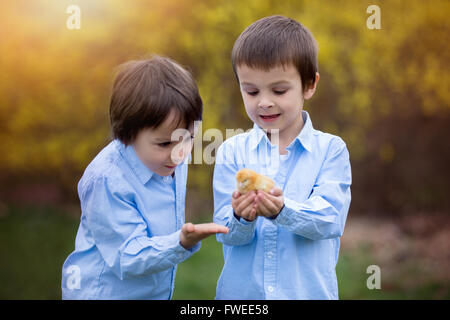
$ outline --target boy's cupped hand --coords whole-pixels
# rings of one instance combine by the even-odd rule
[[[245,194],[241,194],[237,191],[234,191],[232,197],[232,206],[235,214],[240,217],[248,221],[253,221],[258,216],[262,216],[270,218],[279,214],[284,205],[284,199],[282,189],[275,187],[268,193],[261,190],[255,191],[251,191]]]
[[[213,223],[195,224],[189,223],[185,223],[182,227],[180,234],[180,244],[186,249],[190,249],[203,239],[211,235],[219,233],[228,233],[229,229],[227,227],[217,224]]]

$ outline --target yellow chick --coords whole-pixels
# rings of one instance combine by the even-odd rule
[[[237,172],[236,176],[237,184],[237,189],[239,193],[244,194],[252,190],[262,190],[269,193],[271,189],[276,185],[273,180],[252,170],[248,169],[242,169]]]

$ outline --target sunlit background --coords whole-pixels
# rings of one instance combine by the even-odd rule
[[[450,299],[450,293],[450,113],[450,34],[450,1],[362,1],[162,0],[147,1],[77,0],[3,1],[0,7],[0,188],[0,299],[60,299],[61,264],[73,249],[80,213],[76,187],[85,167],[110,140],[108,109],[114,68],[125,61],[145,57],[153,53],[169,56],[191,70],[197,82],[204,102],[203,133],[210,128],[218,128],[225,134],[227,128],[249,129],[252,124],[246,115],[230,62],[230,53],[235,40],[245,27],[263,16],[282,14],[301,21],[314,35],[319,45],[319,64],[320,82],[315,96],[304,105],[317,129],[341,136],[350,150],[353,177],[351,206],[343,238],[337,270],[341,299]],[[211,237],[204,242],[201,251],[179,266],[174,299],[214,299],[217,278],[223,263],[220,245]],[[186,221],[212,221],[212,183],[213,164],[190,164],[186,205]],[[368,289],[366,281],[370,274],[365,271],[369,265],[379,266],[381,271],[381,289]],[[367,7],[374,4],[380,7],[382,29],[369,29]],[[68,27],[72,14],[66,11],[71,4],[80,8],[80,29]]]

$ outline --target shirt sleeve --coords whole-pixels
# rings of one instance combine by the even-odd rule
[[[350,189],[351,181],[351,168],[349,158],[349,154],[345,144],[342,139],[338,139],[338,143],[335,142],[331,144],[326,158],[323,164],[309,198],[305,201],[300,203],[293,199],[285,198],[285,205],[278,216],[271,221],[276,224],[289,230],[294,233],[313,240],[333,238],[342,236],[351,199],[351,193]]]
[[[235,163],[232,152],[226,152],[226,150],[231,151],[230,144],[223,143],[217,150],[216,160],[213,177],[214,214],[213,221],[218,224],[226,226],[230,229],[227,234],[217,234],[216,237],[219,242],[228,245],[242,245],[250,243],[253,239],[255,234],[256,219],[251,222],[244,221],[244,219],[238,219],[235,217],[231,203],[233,190],[236,190],[236,174],[238,167]]]
[[[82,208],[93,240],[105,262],[117,275],[121,280],[130,276],[142,275],[159,272],[173,267],[186,259],[199,250],[200,244],[188,250],[184,249],[180,244],[180,230],[168,235],[149,237],[147,226],[142,216],[133,203],[133,193],[124,181],[114,181],[105,177],[95,179],[91,182],[81,197]]]

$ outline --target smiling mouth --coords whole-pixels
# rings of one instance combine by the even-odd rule
[[[280,115],[281,114],[276,114],[272,115],[260,115],[261,119],[264,121],[273,121],[277,119]]]
[[[167,165],[164,167],[171,169],[175,168],[176,166],[177,165],[173,166],[167,166]]]

